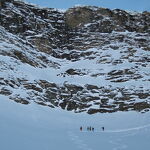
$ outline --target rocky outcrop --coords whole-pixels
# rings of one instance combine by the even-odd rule
[[[71,28],[74,28],[82,26],[85,24],[86,24],[92,21],[93,20],[93,16],[94,16],[93,12],[90,8],[86,7],[75,7],[77,8],[72,8],[66,11],[65,16],[65,21],[67,25]]]
[[[88,84],[84,86],[75,85],[71,84],[65,84],[62,86],[58,85],[54,83],[51,83],[45,80],[35,81],[34,83],[30,83],[30,82],[22,79],[18,79],[15,81],[2,80],[6,82],[4,82],[5,88],[2,88],[0,94],[4,95],[9,96],[10,99],[16,101],[17,103],[28,104],[29,104],[31,100],[37,103],[38,104],[51,107],[51,108],[60,107],[69,111],[74,111],[77,113],[85,111],[90,114],[93,114],[98,112],[103,113],[109,112],[110,113],[120,111],[129,111],[133,110],[142,112],[146,112],[149,111],[150,105],[150,104],[145,101],[137,102],[136,103],[136,99],[147,99],[150,95],[150,91],[149,89],[144,92],[143,88],[139,91],[128,89],[122,88],[104,87],[100,87],[93,85]],[[9,86],[19,88],[23,86],[23,88],[27,90],[27,94],[26,97],[23,97],[19,94],[13,94],[13,92],[8,90]]]
[[[66,12],[61,12],[55,9],[49,8],[44,8],[42,9],[37,7],[33,7],[32,5],[17,1],[8,1],[5,4],[7,8],[2,8],[0,13],[1,17],[0,25],[4,27],[10,32],[14,34],[19,35],[21,38],[26,39],[34,45],[40,50],[53,55],[60,55],[55,53],[53,49],[61,48],[62,49],[80,49],[80,45],[86,49],[90,47],[95,47],[95,45],[100,44],[102,39],[98,39],[94,33],[110,33],[113,31],[122,32],[127,31],[131,32],[150,33],[150,17],[149,12],[137,13],[133,14],[119,9],[111,10],[103,8],[87,6],[81,7],[76,7],[68,9]],[[92,42],[86,45],[85,40],[90,37],[95,37],[93,38],[97,40]],[[80,41],[74,40],[78,37]],[[85,39],[82,41],[81,39]]]

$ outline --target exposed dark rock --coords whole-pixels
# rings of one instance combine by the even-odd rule
[[[3,58],[0,61],[0,71],[7,76],[0,77],[0,94],[7,96],[18,103],[29,104],[31,100],[40,105],[47,106],[53,108],[57,107],[78,113],[86,111],[89,114],[135,110],[133,111],[145,112],[149,111],[150,107],[149,103],[150,91],[147,87],[149,80],[150,73],[145,70],[149,67],[150,59],[149,50],[150,52],[150,12],[136,13],[131,13],[118,9],[113,10],[91,6],[76,7],[68,9],[66,12],[61,12],[55,9],[49,8],[39,8],[20,1],[6,0],[1,0],[0,5],[1,9],[0,14],[0,44],[3,44],[0,48],[0,56]],[[42,71],[45,69],[52,69],[49,75],[44,78],[44,71],[42,77],[37,76],[35,71],[32,75],[34,79],[30,81],[30,73],[26,72],[22,73],[23,67],[29,67],[34,70]],[[53,75],[51,81],[51,74],[55,73],[54,68],[56,71],[56,79],[61,80],[61,82],[53,83],[55,79]],[[20,91],[24,91],[26,96],[16,95],[15,91]],[[87,83],[81,83],[79,82],[87,77]],[[91,62],[96,64],[94,67],[88,66]],[[62,64],[67,65],[61,72]],[[86,62],[87,67],[83,68]],[[143,86],[146,82],[146,88]]]
[[[75,71],[77,70],[72,69],[68,69],[66,72],[67,74],[72,75],[77,75],[79,74]]]
[[[0,94],[8,96],[12,94],[13,93],[9,90],[5,88],[1,88],[0,90]]]
[[[39,84],[43,89],[47,89],[55,87],[56,87],[58,86],[54,83],[49,83],[49,82],[45,80],[41,80],[40,79]]]
[[[30,83],[26,83],[25,85],[24,83],[24,87],[29,90],[29,89],[34,90],[40,92],[44,91],[42,90],[43,89],[38,87],[34,84]]]
[[[66,10],[65,16],[66,24],[71,28],[75,28],[81,26],[82,26],[87,23],[91,22],[93,17],[93,13],[92,10],[87,7],[74,7],[76,8],[72,8],[67,11]]]
[[[149,104],[145,102],[139,102],[141,103],[136,103],[134,106],[134,110],[139,111],[143,110],[147,108],[150,108],[150,104]]]
[[[28,102],[26,99],[16,96],[18,97],[10,97],[11,100],[13,100],[18,103],[25,104],[25,105],[29,104],[29,100]]]
[[[96,87],[98,86],[92,85],[87,84],[86,86],[87,90],[98,89],[100,88]]]
[[[65,88],[66,86],[67,88],[71,93],[72,94],[79,92],[77,91],[82,91],[83,89],[83,87],[81,86],[69,84],[65,84]]]
[[[76,102],[72,101],[71,101],[69,102],[68,103],[67,110],[69,111],[76,110],[78,106],[77,107]]]

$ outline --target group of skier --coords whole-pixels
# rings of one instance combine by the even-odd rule
[[[94,127],[88,126],[87,129],[87,131],[94,131]],[[83,127],[81,125],[80,127],[80,131],[83,131]],[[103,127],[101,127],[102,131],[104,131],[106,129]]]

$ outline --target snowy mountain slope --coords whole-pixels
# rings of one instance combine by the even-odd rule
[[[150,98],[150,27],[150,17],[149,12],[138,13],[132,14],[119,9],[113,10],[89,6],[72,8],[64,12],[48,8],[41,8],[22,2],[11,0],[3,0],[0,10],[0,149],[5,150],[28,150],[42,150],[71,150],[97,150],[101,149],[106,150],[147,150],[149,146],[150,124],[149,120]],[[94,131],[87,131],[88,126],[94,127]],[[83,126],[83,132],[79,131],[80,126]],[[101,126],[105,126],[105,130],[103,132]],[[142,113],[134,112],[137,111]]]
[[[22,2],[11,1],[5,3],[1,10],[0,35],[0,94],[6,96],[10,99],[19,103],[28,104],[33,101],[44,106],[57,107],[71,111],[78,112],[86,112],[90,114],[99,112],[103,113],[107,112],[126,111],[133,110],[143,112],[149,111],[150,105],[150,57],[149,47],[150,43],[150,37],[149,28],[150,20],[149,12],[137,13],[133,15],[121,10],[110,10],[102,8],[92,7],[78,7],[72,8],[65,12],[61,12],[55,9],[43,8],[42,9]]]

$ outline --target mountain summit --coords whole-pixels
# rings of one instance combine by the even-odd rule
[[[118,9],[111,10],[109,9],[91,6],[75,7],[69,9],[64,12],[53,8],[40,8],[36,6],[19,1],[9,0],[0,0],[0,94],[5,96],[14,101],[24,104],[35,103],[53,108],[58,107],[69,111],[80,112],[84,111],[90,114],[101,112],[99,113],[122,111],[129,111],[133,110],[141,112],[149,111],[150,105],[150,12],[129,12]]]

